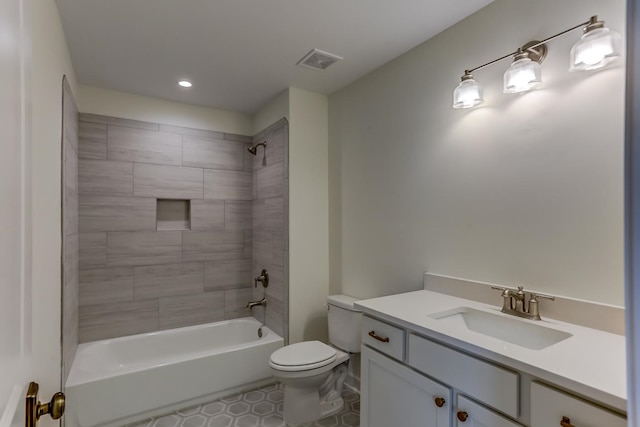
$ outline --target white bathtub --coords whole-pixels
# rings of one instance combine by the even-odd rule
[[[78,348],[66,385],[67,407],[65,418],[67,427],[104,425],[115,426],[147,418],[159,414],[212,400],[227,394],[272,382],[268,361],[271,353],[284,345],[283,339],[266,327],[262,327],[263,336],[258,338],[258,328],[262,325],[251,317],[81,344]]]

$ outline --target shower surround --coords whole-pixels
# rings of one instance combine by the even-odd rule
[[[252,137],[81,113],[79,119],[78,171],[80,264],[79,281],[79,343],[252,315],[244,306],[252,298],[254,267],[252,261],[254,177],[253,169],[254,157],[248,151]],[[184,224],[169,222],[158,230],[157,199],[182,201],[164,202],[169,215],[177,214],[190,219],[190,229],[180,229]],[[275,272],[276,277],[283,276],[281,262]],[[274,330],[283,331],[282,324]]]
[[[288,257],[288,164],[289,128],[287,119],[281,119],[254,136],[253,142],[267,141],[267,146],[258,148],[252,164],[253,174],[253,246],[252,255],[254,272],[266,268],[269,273],[269,286],[265,289],[260,286],[254,289],[253,299],[267,298],[267,308],[256,307],[252,310],[254,317],[264,322],[267,326],[285,339],[288,344],[288,298],[289,292]]]

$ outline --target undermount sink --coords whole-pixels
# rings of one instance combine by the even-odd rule
[[[549,328],[516,318],[511,318],[506,315],[499,315],[467,307],[459,307],[454,309],[429,315],[441,323],[475,332],[533,350],[541,350],[573,336],[568,333]]]

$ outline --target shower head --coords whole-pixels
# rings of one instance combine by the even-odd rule
[[[266,153],[267,141],[262,141],[262,142],[252,145],[248,150],[251,154],[255,156],[257,153],[257,149],[259,146],[263,146],[264,148],[262,164],[264,166],[268,165],[267,164],[266,157]]]
[[[266,141],[262,141],[264,142],[257,143],[250,147],[248,150],[252,155],[256,155],[257,153],[257,149],[259,146],[263,146],[265,149],[266,151],[267,143]]]

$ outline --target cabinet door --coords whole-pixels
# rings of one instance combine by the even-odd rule
[[[510,420],[500,415],[493,411],[478,404],[463,396],[457,396],[457,407],[455,411],[454,418],[456,422],[455,427],[522,427],[521,425]],[[544,427],[552,427],[550,425]]]
[[[450,427],[451,390],[437,383],[373,350],[363,345],[361,356],[361,427],[388,427],[392,426],[413,427]]]
[[[538,383],[531,383],[531,421],[532,427],[558,426],[565,416],[564,426],[587,427],[627,427],[627,422],[625,418],[583,400]]]

